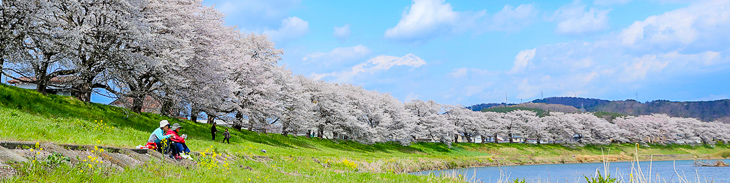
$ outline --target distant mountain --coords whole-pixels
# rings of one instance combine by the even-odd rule
[[[484,109],[499,107],[521,107],[526,108],[539,109],[547,111],[559,112],[574,113],[580,110],[571,106],[556,104],[534,103],[511,104],[499,103],[484,103],[465,107],[474,111],[484,111]]]
[[[531,103],[559,104],[574,107],[578,109],[582,107],[587,111],[594,112],[604,112],[617,113],[627,115],[646,115],[658,113],[666,114],[673,117],[679,117],[696,118],[705,121],[718,121],[730,123],[730,99],[710,101],[690,101],[684,102],[663,100],[659,100],[643,103],[633,100],[612,101],[599,99],[571,97],[551,97],[549,98],[532,100]],[[498,106],[505,106],[505,103],[490,103],[488,104],[479,104],[467,107],[475,111],[480,111],[483,109]],[[525,103],[527,104],[506,104],[506,106],[512,106],[534,108],[542,109],[544,106],[533,106],[533,104]],[[557,111],[552,108],[551,111]]]
[[[730,123],[730,100],[726,99],[725,100],[707,101],[675,102],[675,101],[659,100],[645,103],[641,103],[633,100],[621,101],[615,101],[597,106],[596,106],[589,111],[599,111],[612,112],[630,115],[644,115],[656,113],[661,113],[676,117],[681,117],[696,118],[705,121],[715,121],[715,120],[727,123]]]
[[[524,103],[520,104],[514,105],[514,107],[524,107],[528,108],[541,109],[546,111],[555,112],[571,113],[575,113],[580,111],[578,108],[571,106],[559,104],[555,104],[537,103]]]
[[[503,106],[511,106],[516,104],[495,103],[484,103],[480,104],[477,104],[470,106],[465,107],[467,108],[474,111],[482,111],[483,109],[487,109],[492,107]]]
[[[532,103],[540,103],[570,105],[579,108],[582,106],[588,111],[595,112],[599,111],[617,113],[628,115],[645,115],[657,113],[666,114],[673,117],[679,117],[696,118],[705,121],[713,121],[717,120],[723,122],[730,123],[730,100],[702,101],[695,101],[683,102],[663,100],[659,100],[643,103],[634,100],[612,101],[597,99],[570,97],[553,97],[549,98],[533,100]]]
[[[560,104],[563,105],[572,106],[578,109],[582,107],[589,111],[594,107],[600,105],[608,103],[612,101],[606,100],[588,98],[568,97],[548,97],[550,98],[539,99],[533,100],[532,103]]]

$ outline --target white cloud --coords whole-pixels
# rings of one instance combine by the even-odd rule
[[[529,49],[527,50],[523,50],[518,53],[514,60],[514,64],[513,68],[508,72],[510,73],[515,73],[523,71],[529,64],[530,60],[532,60],[535,56],[536,49]]]
[[[665,69],[670,62],[663,62],[657,59],[657,55],[647,55],[639,58],[635,58],[632,62],[625,63],[623,74],[620,75],[621,81],[630,82],[641,80],[645,79],[647,74],[651,72],[660,72]]]
[[[326,77],[331,76],[332,76],[332,73],[327,73],[321,74],[314,73],[310,74],[310,77],[314,79],[315,80],[319,80]]]
[[[280,43],[292,40],[299,38],[303,36],[307,33],[309,29],[309,25],[307,21],[302,20],[301,18],[295,17],[290,17],[281,21],[281,28],[277,30],[267,30],[262,33],[269,35],[273,42]]]
[[[608,17],[607,15],[610,10],[598,10],[591,8],[587,11],[583,11],[586,9],[586,5],[582,4],[579,0],[577,0],[572,3],[565,5],[554,12],[552,19],[558,21],[558,24],[555,33],[563,35],[580,35],[598,32],[608,28]]]
[[[458,68],[460,69],[455,69],[450,73],[448,74],[452,76],[452,77],[459,78],[466,76],[468,72],[468,68]]]
[[[413,4],[408,9],[404,11],[398,24],[394,27],[387,29],[384,36],[388,39],[399,41],[421,41],[429,39],[442,34],[459,32],[474,26],[475,20],[484,16],[486,11],[482,11],[474,13],[468,12],[460,12],[454,11],[450,4],[444,2],[444,0],[413,0]]]
[[[384,55],[378,56],[369,60],[365,63],[357,65],[358,66],[353,67],[353,71],[357,71],[366,72],[370,71],[371,72],[382,70],[387,70],[394,66],[402,66],[419,67],[427,63],[419,57],[413,54],[409,53],[402,57],[388,56]]]
[[[410,93],[408,93],[405,98],[404,100],[406,100],[403,102],[409,102],[413,100],[419,99],[419,95],[417,95],[412,92]]]
[[[340,40],[345,40],[349,38],[351,32],[350,29],[350,25],[348,24],[341,27],[334,26],[334,37],[335,37]]]
[[[538,15],[538,11],[533,4],[523,4],[516,7],[509,5],[505,5],[504,8],[492,16],[492,21],[489,27],[490,30],[503,31],[516,31],[521,29],[531,24],[533,19]]]
[[[730,22],[730,1],[701,1],[684,8],[649,17],[642,21],[637,21],[619,33],[618,37],[625,46],[642,49],[648,51],[665,51],[678,50],[687,52],[699,52],[708,50],[715,51],[724,50],[727,44],[730,40]]]
[[[302,61],[324,63],[333,63],[344,62],[359,59],[371,53],[371,50],[365,46],[361,45],[350,47],[342,47],[336,48],[327,53],[320,52],[309,54],[302,58]]]
[[[689,78],[702,77],[730,70],[730,50],[725,43],[730,42],[730,10],[730,2],[703,2],[637,21],[621,32],[600,37],[593,42],[577,41],[539,46],[533,49],[523,50],[516,54],[513,67],[508,72],[503,72],[491,77],[484,77],[479,80],[467,79],[472,68],[456,68],[446,75],[458,84],[452,90],[459,93],[448,93],[454,95],[488,96],[493,101],[501,101],[506,93],[512,100],[522,98],[532,98],[540,96],[541,90],[548,96],[618,97],[631,96],[635,91],[659,84],[671,84],[675,80],[685,80]],[[472,87],[484,82],[495,82],[493,91],[486,90],[476,93],[472,93],[478,88]]]
[[[426,63],[423,59],[413,54],[409,53],[402,57],[382,55],[374,57],[363,63],[358,64],[353,67],[347,71],[338,72],[334,72],[326,74],[313,74],[313,76],[318,77],[317,79],[328,77],[335,77],[336,81],[343,82],[347,82],[351,81],[354,77],[360,74],[367,73],[374,73],[388,70],[396,66],[405,66],[415,68],[425,65]]]

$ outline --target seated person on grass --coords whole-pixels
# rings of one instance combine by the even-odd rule
[[[172,136],[170,135],[162,135],[168,131],[170,126],[168,121],[167,120],[163,120],[161,121],[160,122],[160,127],[154,130],[148,139],[148,143],[154,143],[157,151],[163,154],[165,154],[169,151],[171,144],[171,142],[167,139]]]
[[[186,135],[183,135],[183,138],[178,135],[182,127],[177,123],[175,123],[167,133],[167,135],[171,135],[170,140],[173,141],[173,146],[174,150],[172,156],[176,159],[181,159],[183,158],[192,159],[189,155],[190,150],[187,146],[185,142]]]

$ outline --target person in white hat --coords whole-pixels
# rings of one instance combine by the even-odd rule
[[[164,120],[160,121],[160,127],[154,130],[148,139],[148,142],[152,142],[156,144],[157,146],[157,151],[163,153],[163,154],[169,149],[170,143],[169,145],[169,140],[166,140],[172,135],[162,135],[164,134],[169,130],[170,126],[169,122],[167,120]],[[164,153],[162,149],[165,149]]]

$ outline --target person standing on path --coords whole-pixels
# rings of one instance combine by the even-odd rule
[[[230,134],[228,130],[229,129],[225,129],[225,132],[223,133],[224,137],[224,139],[222,143],[226,143],[226,141],[229,145],[230,143],[229,138],[230,140]]]
[[[212,138],[213,141],[215,141],[216,131],[217,133],[216,124],[214,121],[213,124],[211,128]]]

